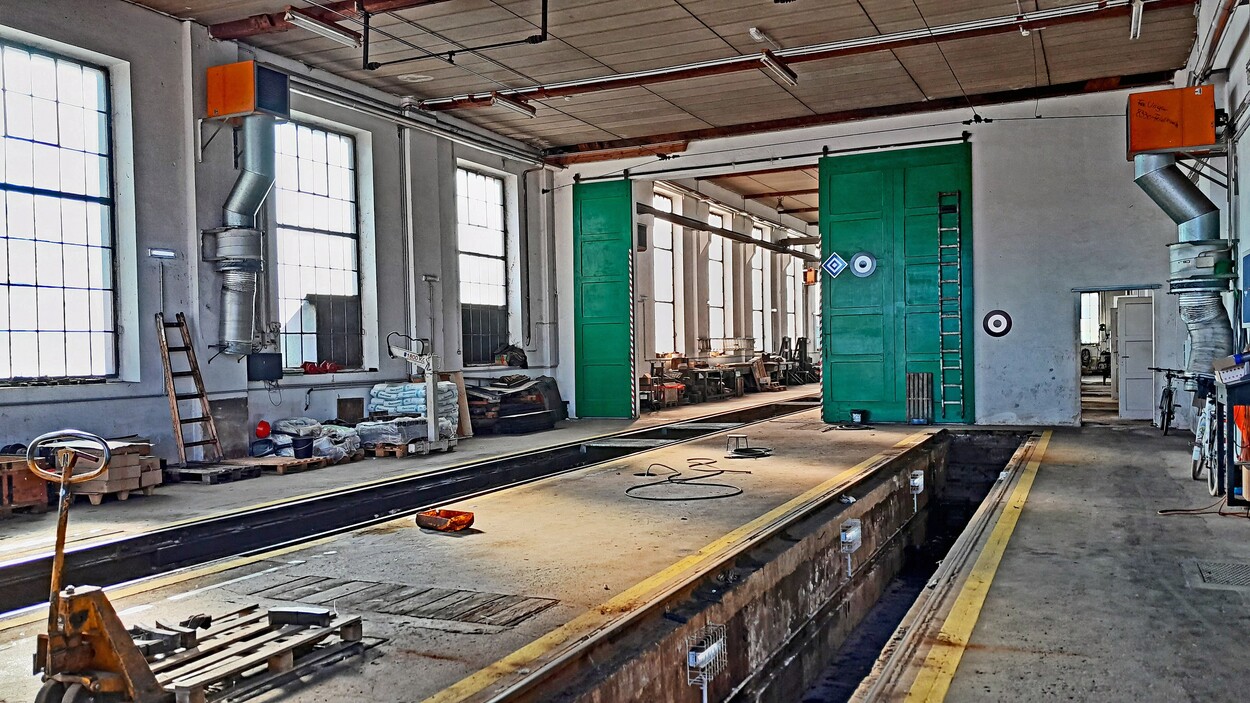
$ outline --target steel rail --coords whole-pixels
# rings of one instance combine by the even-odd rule
[[[717,424],[741,426],[811,409],[814,395],[712,413],[708,415],[551,446],[545,449],[467,463],[419,474],[379,480],[291,500],[159,528],[66,550],[64,572],[65,583],[111,586],[225,558],[244,556],[307,542],[401,517],[454,501],[488,493],[656,448],[595,446],[616,439],[671,439],[670,445],[727,430]],[[45,603],[53,555],[47,552],[0,562],[0,614]]]

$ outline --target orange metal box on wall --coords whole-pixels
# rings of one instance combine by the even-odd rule
[[[1130,94],[1127,107],[1128,143],[1128,159],[1132,159],[1135,154],[1147,152],[1171,151],[1210,146],[1216,142],[1215,88],[1211,84]]]

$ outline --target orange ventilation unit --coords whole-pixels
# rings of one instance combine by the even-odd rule
[[[1212,84],[1188,87],[1129,94],[1127,111],[1128,141],[1128,157],[1130,161],[1136,154],[1152,152],[1175,152],[1199,149],[1216,145],[1216,121],[1215,90]]]
[[[245,61],[209,67],[206,72],[206,116],[210,118],[236,117],[259,113],[285,118],[289,118],[289,80],[286,74],[253,61]]]

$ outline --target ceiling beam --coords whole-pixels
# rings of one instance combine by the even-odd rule
[[[585,155],[576,153],[572,153],[561,157],[554,157],[547,162],[553,165],[564,166],[577,164],[586,161],[596,161],[635,158],[651,156],[661,156],[686,151],[689,142],[680,141],[672,143],[650,145],[639,147],[629,147],[622,149],[605,152],[612,155],[604,157],[598,153]]]
[[[346,18],[359,16],[363,13],[375,14],[418,7],[440,3],[448,0],[344,0],[324,3],[320,6],[298,7],[302,12],[313,18],[330,23],[336,23]],[[212,38],[220,40],[235,40],[258,35],[282,32],[295,27],[284,19],[286,10],[278,12],[253,15],[242,19],[209,25],[209,33]]]
[[[1022,89],[968,95],[916,102],[856,109],[830,113],[741,124],[601,142],[594,142],[551,148],[544,152],[549,161],[574,153],[582,154],[582,162],[594,160],[589,158],[591,154],[611,149],[645,146],[649,144],[714,139],[844,123],[877,118],[934,112],[967,108],[969,104],[979,107],[1171,83],[1175,72],[1170,70],[1123,76],[1108,77]],[[702,181],[728,176],[744,176],[786,172],[796,170],[794,166],[701,177]]]
[[[1130,16],[1135,0],[1100,0],[1081,4],[921,29],[916,29],[822,44],[777,50],[774,58],[787,65],[831,59],[959,40],[1040,30],[1049,27],[1077,24]],[[747,54],[696,63],[549,84],[517,88],[499,92],[527,99],[551,99],[698,78],[759,70],[763,65],[760,54]],[[439,111],[488,107],[490,93],[482,93],[422,100],[421,109]],[[1198,0],[1154,0],[1143,6],[1148,13],[1179,7],[1194,7]]]
[[[819,262],[821,258],[767,240],[756,239],[751,236],[720,227],[714,227],[704,221],[660,210],[649,205],[639,202],[636,206],[636,213],[644,215],[650,215],[678,226],[697,231],[702,231],[717,235],[741,243],[754,245],[777,253],[790,255],[805,261]]]
[[[739,172],[727,173],[710,176],[700,176],[695,179],[700,181],[707,180],[714,181],[718,179],[730,177],[749,177],[753,176],[795,172],[816,169],[816,163],[795,166],[774,167],[770,168]],[[554,152],[564,149],[574,149],[581,145],[576,145],[567,147],[554,147],[550,150]]]
[[[821,244],[821,236],[806,236],[804,237],[794,237],[784,238],[778,241],[778,243],[784,246],[797,246]]]
[[[789,215],[819,212],[819,207],[801,207],[803,208],[777,209],[778,214],[791,214]]]
[[[760,193],[748,194],[744,194],[745,198],[756,200],[814,195],[819,193],[819,189],[800,189],[796,190],[774,191]],[[805,169],[796,167],[795,171],[801,171]],[[732,174],[732,177],[746,174]]]

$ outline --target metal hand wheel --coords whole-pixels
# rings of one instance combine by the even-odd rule
[[[98,477],[106,471],[111,460],[111,453],[107,441],[96,435],[76,430],[66,429],[41,435],[33,440],[27,448],[26,457],[28,469],[34,474],[47,481],[60,484],[71,484],[84,482]],[[81,449],[67,446],[55,448],[53,458],[54,470],[49,470],[39,467],[37,460],[37,450],[44,445],[61,440],[84,440],[97,445],[103,450],[101,455],[92,454]],[[81,474],[74,474],[73,469],[80,456],[99,462],[99,467]]]
[[[49,632],[57,631],[56,615],[57,611],[56,604],[60,590],[64,565],[64,555],[69,509],[74,496],[68,490],[68,485],[88,481],[98,477],[106,471],[111,460],[111,453],[107,441],[96,435],[76,430],[65,429],[41,435],[33,440],[27,448],[26,457],[28,469],[38,477],[60,485],[59,505],[55,547],[50,586]],[[83,440],[97,445],[103,450],[99,456],[73,447],[65,446],[55,447],[53,457],[54,471],[41,468],[36,460],[37,452],[42,446],[60,440]],[[74,474],[74,468],[80,456],[99,462],[99,466],[92,470],[81,474]]]

